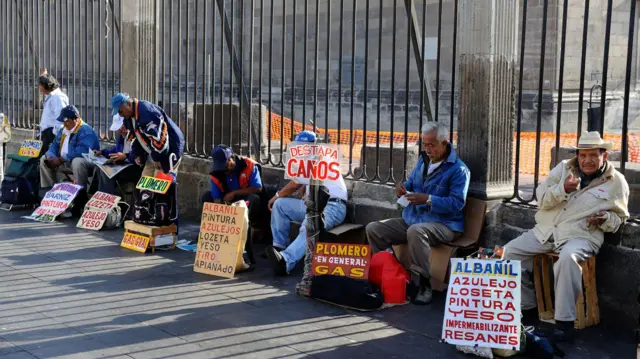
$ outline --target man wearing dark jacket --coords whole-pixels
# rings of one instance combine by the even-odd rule
[[[184,136],[179,128],[160,107],[152,103],[134,98],[125,93],[118,93],[111,100],[114,115],[118,114],[123,118],[132,120],[124,122],[128,132],[128,139],[132,144],[132,151],[135,163],[144,167],[142,176],[153,176],[158,172],[169,173],[173,164],[174,172],[177,172],[185,144]],[[175,163],[170,163],[171,153],[176,155]]]
[[[110,179],[100,168],[96,167],[96,175],[99,181],[98,186],[98,190],[105,193],[115,194],[116,186],[116,182],[137,182],[141,176],[142,171],[142,167],[135,164],[135,159],[131,150],[131,144],[127,139],[127,129],[124,118],[117,114],[113,116],[113,121],[110,130],[117,133],[116,142],[114,147],[95,151],[95,155],[100,155],[105,157],[117,164],[124,164],[129,163],[133,165],[127,167]]]

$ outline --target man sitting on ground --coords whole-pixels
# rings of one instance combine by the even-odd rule
[[[215,147],[212,151],[212,157],[213,161],[212,170],[210,174],[211,180],[211,190],[202,196],[202,203],[209,202],[230,204],[240,200],[244,200],[248,202],[249,219],[250,223],[254,223],[258,221],[260,213],[260,199],[259,195],[262,191],[262,183],[259,166],[257,162],[247,157],[240,156],[233,153],[232,149],[222,144]],[[255,261],[252,251],[251,231],[248,227],[247,250],[250,262],[254,265]]]
[[[117,114],[113,116],[113,121],[110,130],[116,132],[117,135],[114,147],[95,151],[95,154],[103,156],[111,160],[115,164],[122,164],[131,163],[132,165],[127,167],[110,179],[100,168],[96,167],[95,172],[98,179],[98,190],[110,194],[115,194],[116,190],[116,183],[131,182],[136,182],[140,179],[142,171],[142,167],[135,164],[135,159],[131,150],[131,143],[127,140],[128,134],[128,130],[124,123],[124,118]],[[137,141],[134,137],[133,141]]]
[[[57,133],[56,137],[46,154],[40,158],[40,163],[41,189],[45,192],[49,190],[58,182],[58,178],[68,173],[72,173],[76,183],[87,189],[89,184],[89,176],[93,173],[94,167],[93,163],[85,159],[81,154],[88,154],[89,151],[99,149],[100,146],[98,137],[95,133],[91,126],[83,122],[76,107],[70,104],[62,109],[57,121],[63,124],[63,129]]]
[[[623,175],[617,171],[611,163],[607,161],[607,151],[612,145],[603,141],[597,131],[583,133],[578,142],[577,157],[560,163],[550,172],[546,180],[536,188],[536,193],[539,209],[535,216],[536,226],[510,242],[504,248],[503,259],[520,260],[523,265],[521,307],[525,324],[534,324],[538,315],[536,305],[536,298],[530,275],[523,273],[532,269],[533,259],[535,255],[553,251],[559,254],[558,260],[554,265],[555,287],[555,316],[556,326],[552,335],[556,341],[572,341],[574,323],[576,319],[576,302],[582,291],[582,272],[579,263],[587,260],[597,254],[604,240],[604,232],[616,232],[629,217],[628,208],[629,187]]]
[[[418,293],[412,302],[419,305],[430,304],[432,296],[429,261],[430,247],[445,243],[449,243],[460,236],[464,229],[464,217],[463,213],[470,177],[469,169],[457,156],[449,140],[449,131],[445,124],[438,122],[426,122],[422,129],[422,142],[423,150],[416,166],[406,182],[396,184],[397,197],[404,196],[409,202],[402,212],[402,218],[394,218],[370,223],[366,228],[366,235],[374,253],[392,248],[392,245],[408,244],[410,261],[408,270],[418,278]]]
[[[309,192],[308,180],[297,179],[297,182],[291,181],[270,200],[268,206],[272,212],[271,219],[271,227],[273,238],[273,246],[267,249],[267,254],[274,264],[274,271],[277,276],[285,276],[294,269],[297,262],[305,257],[306,251],[306,206],[303,199],[297,198],[286,198],[305,186],[305,192],[307,196]],[[330,198],[324,210],[323,214],[325,229],[329,230],[341,224],[345,220],[348,196],[345,182],[341,174],[337,180],[325,180],[323,184],[329,191]],[[316,143],[316,134],[310,131],[303,131],[296,136],[294,141]],[[290,245],[289,234],[291,221],[302,221],[299,234]]]

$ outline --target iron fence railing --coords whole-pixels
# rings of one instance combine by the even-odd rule
[[[404,179],[417,159],[420,126],[430,118],[450,124],[452,143],[456,143],[459,104],[457,70],[458,21],[459,0],[420,1],[402,0],[144,0],[142,11],[155,10],[156,47],[136,49],[151,59],[143,64],[157,68],[158,83],[145,83],[149,87],[157,86],[156,99],[185,132],[188,154],[206,157],[214,144],[227,143],[241,153],[254,155],[266,164],[282,166],[284,148],[297,132],[306,128],[317,131],[325,141],[337,143],[349,159],[345,175],[354,179],[387,183]],[[636,91],[637,68],[636,1],[592,0],[585,1],[583,6],[569,6],[568,0],[550,1],[520,0],[519,33],[514,148],[515,199],[526,204],[535,200],[534,189],[545,177],[551,165],[565,154],[562,148],[575,144],[586,117],[598,118],[607,138],[615,143],[622,171],[630,162],[640,162],[640,139],[633,120],[640,114],[640,100]],[[120,47],[122,0],[7,0],[0,3],[0,111],[7,113],[15,127],[31,128],[39,122],[40,97],[36,85],[37,76],[44,67],[60,81],[71,102],[80,108],[83,118],[105,137],[111,137],[109,98],[120,89],[122,57],[128,54]],[[594,84],[601,86],[600,96],[586,108],[586,95]]]

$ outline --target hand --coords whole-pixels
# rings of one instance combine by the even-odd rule
[[[397,184],[395,190],[396,190],[396,194],[399,198],[400,197],[406,194],[406,188],[404,184],[404,183],[401,182]]]
[[[141,156],[140,158],[139,156],[135,158],[135,163],[140,166],[144,165],[142,163],[142,161]]]
[[[125,161],[127,157],[124,153],[118,152],[120,153],[113,153],[109,155],[109,158],[115,162],[118,162]]]
[[[564,183],[564,188],[566,193],[571,193],[577,190],[580,180],[579,178],[575,178],[572,174],[569,174]]]
[[[268,207],[269,211],[272,211],[272,208],[275,202],[279,197],[277,196],[273,196],[269,201],[268,203]]]
[[[223,202],[230,203],[234,200],[235,196],[235,193],[233,192],[228,192],[223,198]]]
[[[599,211],[598,213],[587,218],[587,223],[595,225],[599,227],[600,226],[604,223],[607,218],[607,214],[603,211]]]
[[[406,197],[409,202],[414,205],[419,205],[427,203],[429,196],[428,194],[420,193],[412,192],[414,193],[407,194]]]
[[[56,168],[60,166],[63,162],[63,159],[61,158],[56,158],[48,160],[48,166],[51,168]]]
[[[162,166],[160,162],[152,161],[153,166],[158,170],[162,170]]]

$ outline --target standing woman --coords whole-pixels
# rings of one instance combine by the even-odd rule
[[[69,100],[66,94],[62,92],[56,79],[45,70],[40,76],[38,80],[40,92],[44,95],[43,108],[42,115],[39,126],[40,134],[40,139],[43,143],[40,155],[46,153],[49,147],[54,140],[61,127],[61,123],[57,121],[61,111],[65,107],[69,105]]]

